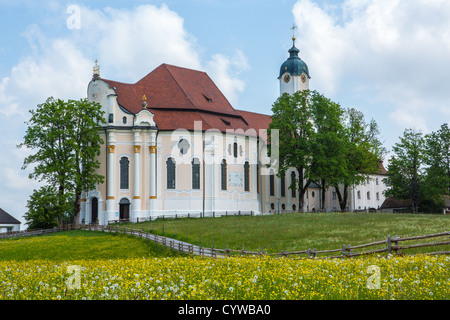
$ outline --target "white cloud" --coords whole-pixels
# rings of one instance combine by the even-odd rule
[[[247,59],[241,51],[237,51],[235,55],[231,58],[220,54],[215,54],[207,64],[206,69],[211,78],[214,80],[226,97],[232,105],[238,100],[238,93],[243,92],[245,88],[245,82],[238,77],[244,71],[249,69],[249,65]]]
[[[438,129],[436,123],[450,120],[447,112],[450,93],[448,86],[450,79],[450,19],[450,2],[438,0],[434,1],[414,0],[409,1],[373,0],[358,1],[354,0],[346,0],[341,7],[321,7],[310,0],[300,0],[294,5],[293,12],[298,29],[302,52],[311,66],[310,70],[315,88],[329,95],[343,94],[372,97],[368,103],[376,102],[387,107],[380,112],[385,112],[394,125],[414,125],[426,131]]]

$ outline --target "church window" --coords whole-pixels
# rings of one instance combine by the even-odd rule
[[[291,174],[291,195],[294,199],[296,196],[296,175],[294,171],[292,171]]]
[[[313,190],[311,194],[312,196],[313,199],[315,196],[315,192]]]
[[[176,166],[174,161],[172,157],[168,158],[166,162],[167,170],[167,189],[175,189],[175,180]]]
[[[281,197],[285,197],[285,174],[283,174],[280,179],[281,189]]]
[[[259,165],[257,165],[256,170],[257,189],[257,193],[260,193],[260,169]]]
[[[127,157],[122,157],[120,161],[120,189],[129,189],[129,161]]]
[[[250,173],[250,169],[249,162],[245,162],[244,167],[244,190],[246,191],[250,191],[249,184]]]
[[[194,158],[192,161],[192,189],[200,189],[200,162],[198,158]]]
[[[223,159],[221,165],[221,189],[223,190],[227,190],[227,164],[225,159]]]
[[[178,148],[179,148],[181,154],[184,155],[187,153],[190,147],[189,142],[185,139],[181,139],[178,144]]]
[[[270,181],[269,180],[270,187],[269,185],[270,189],[270,196],[274,196],[274,174],[272,171],[269,177]]]

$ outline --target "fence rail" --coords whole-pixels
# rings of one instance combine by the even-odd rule
[[[342,248],[327,250],[320,250],[312,249],[297,251],[282,251],[279,253],[266,253],[264,250],[260,251],[250,251],[242,249],[223,249],[212,247],[197,246],[183,241],[169,238],[146,232],[141,229],[128,228],[125,226],[114,225],[110,224],[105,226],[99,225],[82,225],[76,227],[73,225],[68,225],[58,228],[19,231],[4,233],[0,233],[0,239],[15,237],[32,236],[77,229],[92,231],[96,231],[127,234],[155,242],[183,253],[212,257],[239,256],[272,256],[289,257],[306,255],[306,258],[348,258],[379,253],[386,253],[394,255],[404,255],[406,250],[419,248],[430,247],[445,246],[445,249],[450,249],[450,235],[450,231],[426,235],[401,238],[397,236],[392,237],[388,235],[387,239],[370,243],[352,246],[343,244]],[[429,242],[409,244],[406,242],[436,238],[445,238],[434,242]],[[450,254],[450,250],[441,250],[427,253],[420,253],[425,255]],[[360,251],[367,248],[373,249],[366,251]]]

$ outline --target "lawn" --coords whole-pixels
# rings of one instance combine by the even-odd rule
[[[59,233],[55,233],[41,236],[12,238],[6,239],[0,241],[0,260],[8,260],[23,261],[40,259],[44,260],[61,261],[103,259],[124,259],[133,258],[156,257],[176,256],[177,254],[162,246],[149,241],[130,236],[76,230]]]
[[[134,228],[182,240],[195,244],[209,247],[213,245],[217,248],[230,248],[240,250],[244,246],[245,250],[272,252],[305,250],[310,249],[324,250],[342,248],[343,244],[358,245],[383,240],[390,236],[408,237],[450,231],[450,216],[425,214],[418,215],[408,214],[352,213],[299,213],[261,216],[231,216],[216,218],[196,218],[158,219],[154,221],[132,224]]]

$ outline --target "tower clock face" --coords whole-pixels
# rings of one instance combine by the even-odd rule
[[[302,73],[301,78],[302,83],[305,83],[306,81],[306,77],[304,73],[303,75]]]
[[[290,75],[286,74],[284,77],[284,82],[287,83],[290,81]]]

